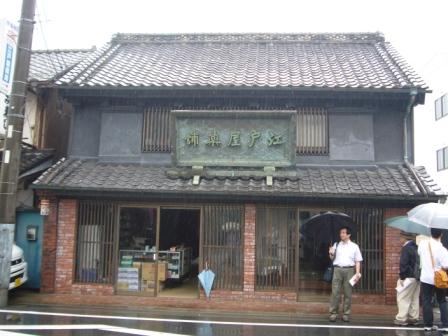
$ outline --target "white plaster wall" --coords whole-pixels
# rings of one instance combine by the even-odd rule
[[[25,114],[23,130],[22,138],[24,142],[34,145],[36,145],[35,133],[36,129],[36,115],[37,115],[36,111],[38,106],[37,103],[37,96],[31,92],[27,93],[26,101]]]
[[[426,65],[421,73],[424,79],[434,93],[427,94],[425,106],[416,107],[414,116],[416,165],[421,165],[425,166],[428,172],[442,188],[446,192],[448,192],[448,170],[437,171],[437,160],[436,151],[444,147],[448,146],[448,115],[436,121],[435,116],[435,100],[448,92],[448,52],[439,52],[433,56]]]

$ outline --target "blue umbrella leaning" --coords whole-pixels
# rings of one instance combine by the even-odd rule
[[[396,216],[385,220],[386,225],[390,227],[398,229],[405,232],[420,235],[430,236],[430,228],[421,224],[412,221],[406,216]]]
[[[206,262],[206,266],[205,269],[198,274],[198,278],[207,298],[209,299],[215,276],[214,272],[212,271],[208,268],[208,264]]]

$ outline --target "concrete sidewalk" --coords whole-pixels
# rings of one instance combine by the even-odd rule
[[[126,335],[169,336],[193,335],[208,336],[270,336],[274,335],[291,336],[360,336],[417,336],[424,335],[422,327],[399,327],[393,326],[386,321],[367,319],[356,316],[351,323],[338,322],[332,324],[323,316],[314,315],[313,317],[297,316],[289,316],[283,313],[257,313],[205,311],[169,309],[164,308],[130,309],[126,310],[108,307],[94,308],[84,308],[72,306],[54,307],[47,305],[39,306],[12,306],[0,310],[0,333],[5,330],[22,332],[28,334],[47,336],[51,335],[80,336]]]
[[[328,317],[328,302],[262,302],[258,301],[250,302],[235,301],[219,299],[212,299],[208,301],[204,299],[165,298],[126,296],[113,295],[108,297],[89,295],[55,294],[43,294],[26,291],[17,291],[10,296],[9,306],[24,309],[28,307],[37,307],[42,310],[50,309],[67,310],[98,311],[101,315],[105,312],[136,315],[149,313],[166,316],[173,314],[177,316],[215,316],[228,318],[233,316],[240,317],[252,317],[258,320],[271,319],[289,320],[304,319],[327,321]],[[396,313],[395,305],[353,304],[352,309],[353,320],[366,320],[384,324],[391,325]]]

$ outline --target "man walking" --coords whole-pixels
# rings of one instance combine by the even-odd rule
[[[344,296],[343,307],[343,315],[342,320],[349,323],[351,310],[352,288],[351,284],[349,282],[355,274],[358,281],[361,277],[360,269],[361,267],[361,262],[363,259],[358,245],[350,240],[351,232],[350,227],[345,227],[340,229],[340,242],[334,244],[329,250],[329,254],[330,258],[333,262],[334,269],[332,283],[332,291],[329,310],[330,314],[329,320],[333,322],[337,321],[341,291],[342,288]]]
[[[418,253],[418,248],[414,240],[415,239],[415,235],[401,231],[400,235],[402,246],[400,257],[399,272],[399,279],[397,282],[397,298],[398,314],[396,315],[394,323],[401,326],[406,326],[410,324],[414,325],[418,323],[419,314],[420,274],[420,265]]]
[[[439,307],[441,320],[443,329],[447,330],[448,326],[448,315],[447,304],[445,296],[446,289],[435,288],[434,283],[434,272],[441,269],[448,270],[448,252],[441,243],[442,231],[443,230],[431,228],[431,238],[428,240],[420,242],[418,249],[418,253],[420,257],[421,269],[421,278],[420,276],[421,285],[423,312],[424,330],[438,329],[433,324],[433,313],[432,298],[435,292]]]

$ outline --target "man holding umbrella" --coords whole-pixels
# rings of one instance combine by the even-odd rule
[[[356,273],[356,280],[361,279],[360,267],[361,269],[361,262],[363,259],[358,245],[351,241],[351,228],[347,226],[341,228],[339,232],[340,242],[334,244],[329,250],[329,254],[330,258],[333,262],[334,270],[332,282],[332,291],[330,305],[330,316],[329,318],[330,322],[336,322],[338,314],[341,291],[343,289],[344,298],[343,307],[343,315],[342,320],[349,323],[351,310],[352,288],[350,281]]]

